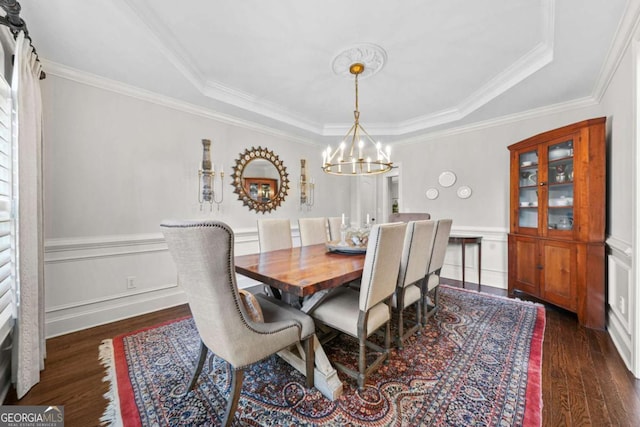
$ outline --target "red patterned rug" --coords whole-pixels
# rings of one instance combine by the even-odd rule
[[[545,317],[544,306],[441,285],[441,310],[431,319],[421,335],[414,335],[401,351],[393,350],[390,361],[371,376],[364,391],[359,392],[354,381],[340,374],[345,394],[332,403],[315,389],[305,389],[303,376],[277,356],[272,356],[247,370],[234,424],[251,426],[316,425],[405,426],[541,426],[541,364]],[[103,419],[106,424],[130,426],[212,426],[220,424],[230,389],[227,364],[215,357],[211,373],[206,363],[194,392],[184,394],[199,354],[199,338],[192,319],[185,318],[106,340],[100,350],[100,356],[108,371],[107,378],[111,383],[110,402]],[[329,360],[339,360],[348,366],[357,361],[357,341],[342,336],[324,345]]]

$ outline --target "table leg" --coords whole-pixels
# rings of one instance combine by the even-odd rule
[[[481,257],[482,259],[481,251],[481,241],[478,241],[478,287],[478,291],[482,290],[481,289]]]
[[[321,344],[316,335],[314,338],[315,357],[314,382],[315,387],[326,397],[332,401],[336,400],[343,392],[343,385],[339,378],[335,369],[331,364],[323,349]],[[278,355],[300,372],[306,374],[306,368],[303,349],[299,344],[295,347],[279,351]],[[308,313],[320,303],[332,290],[323,290],[316,293],[306,300],[300,308],[303,312]],[[293,298],[287,297],[288,293],[284,293],[284,300],[291,299],[297,302],[297,297]],[[297,354],[293,351],[297,349]]]
[[[462,253],[462,287],[465,288],[465,269],[466,271],[465,264],[465,252],[466,254],[465,246],[465,242],[463,239],[461,243]]]
[[[339,378],[335,369],[331,364],[322,347],[316,335],[314,338],[315,356],[314,385],[324,396],[333,401],[334,401],[343,394],[343,385]],[[278,355],[286,361],[298,371],[305,374],[306,370],[305,362],[303,357],[304,353],[301,348],[298,348],[298,354],[294,353],[295,347],[278,352]]]

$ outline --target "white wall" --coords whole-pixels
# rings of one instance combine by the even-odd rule
[[[348,210],[349,191],[339,178],[322,174],[320,170],[321,155],[318,146],[283,137],[268,130],[260,132],[167,106],[162,98],[137,97],[136,91],[124,87],[125,94],[61,78],[50,72],[43,82],[45,166],[45,262],[47,335],[52,336],[185,302],[184,296],[176,286],[176,273],[162,237],[159,225],[163,219],[214,218],[228,223],[236,232],[236,253],[257,253],[256,219],[263,217],[291,218],[294,229],[299,216],[336,216]],[[248,210],[232,191],[230,177],[235,160],[247,147],[267,147],[279,155],[288,170],[291,189],[282,206],[272,213],[263,215]],[[197,171],[201,163],[203,137],[212,140],[212,159],[217,169],[223,163],[227,178],[225,182],[225,200],[220,212],[201,211],[197,199]],[[301,158],[306,158],[310,177],[316,179],[316,204],[311,211],[299,209],[298,186]],[[127,289],[127,280],[134,276],[135,289]],[[114,87],[113,82],[106,82],[105,87]]]
[[[634,360],[639,357],[636,353],[638,334],[636,314],[637,308],[637,285],[632,274],[632,255],[634,251],[633,232],[633,213],[638,202],[634,192],[634,164],[637,153],[634,149],[636,119],[634,115],[634,87],[636,67],[634,65],[634,48],[632,43],[627,49],[602,100],[602,105],[608,116],[608,177],[608,228],[608,296],[608,330],[621,356],[629,368],[640,378],[640,368]]]

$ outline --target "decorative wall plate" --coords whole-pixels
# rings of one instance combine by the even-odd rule
[[[466,199],[470,197],[472,193],[472,191],[470,187],[466,186],[462,186],[458,188],[457,193],[458,197],[462,199]]]
[[[433,200],[437,198],[439,194],[439,191],[435,188],[429,188],[426,192],[426,196],[428,199]]]
[[[456,176],[453,172],[449,171],[443,171],[439,176],[438,181],[441,186],[446,187],[451,187],[456,181]]]

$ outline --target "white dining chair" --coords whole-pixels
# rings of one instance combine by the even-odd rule
[[[426,325],[427,319],[437,312],[439,305],[439,296],[440,274],[443,266],[448,244],[452,223],[452,219],[440,219],[437,224],[432,253],[427,271],[427,276],[422,288],[423,306],[424,306],[423,315],[423,325]],[[433,290],[433,301],[430,302],[428,294]]]
[[[341,237],[340,233],[341,231],[342,217],[330,217],[326,220],[328,221],[329,235],[330,241],[340,241]]]
[[[265,252],[283,249],[288,249],[293,247],[291,228],[291,224],[289,219],[258,219],[257,221],[260,252]]]
[[[309,314],[318,321],[336,330],[356,338],[359,342],[359,354],[357,371],[334,361],[335,366],[348,375],[357,379],[358,389],[363,389],[368,375],[388,358],[390,346],[390,324],[391,314],[390,301],[394,293],[397,281],[406,227],[406,223],[391,223],[372,226],[366,253],[360,291],[347,287],[342,287],[333,291],[314,309]],[[373,333],[384,327],[384,348],[368,340]],[[378,357],[367,366],[366,347],[368,347],[379,353]]]
[[[327,219],[324,217],[318,217],[316,218],[299,218],[298,222],[301,244],[301,246],[306,246],[326,243],[328,239],[327,226]]]
[[[392,307],[396,310],[398,318],[396,340],[398,348],[402,349],[405,340],[414,333],[420,330],[422,323],[422,297],[421,290],[432,252],[436,230],[436,221],[428,220],[408,221],[395,294],[392,300]],[[404,314],[406,309],[414,305],[416,313],[415,322],[408,330],[404,332]]]

